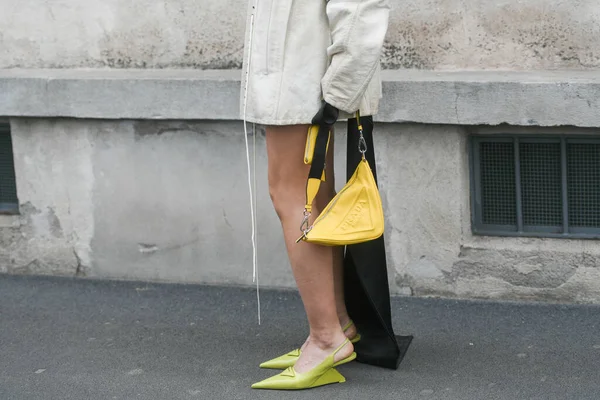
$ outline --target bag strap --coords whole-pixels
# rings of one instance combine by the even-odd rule
[[[327,125],[320,125],[315,144],[313,157],[307,183],[306,192],[306,210],[310,212],[312,208],[312,204],[318,192],[320,186],[322,175],[326,168],[327,146],[331,132],[330,129],[331,127]]]
[[[322,179],[323,173],[326,167],[327,145],[330,138],[332,123],[325,122],[320,124],[315,144],[313,157],[308,177],[306,188],[306,202],[304,212],[304,217],[300,228],[305,236],[310,230],[309,221],[312,211],[312,205],[319,190]],[[362,135],[363,130],[360,121],[360,114],[357,110],[356,117],[359,131],[361,135],[359,143],[359,150],[363,156],[366,151],[366,143]]]

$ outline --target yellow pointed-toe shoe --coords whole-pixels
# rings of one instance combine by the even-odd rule
[[[264,362],[260,364],[260,368],[273,369],[285,369],[289,367],[293,366],[300,356],[302,350],[298,349],[295,349],[285,354]],[[350,341],[353,344],[358,342],[361,338],[360,334],[357,333]],[[343,329],[344,332],[350,328],[354,324],[351,319],[349,322]],[[333,366],[336,367],[345,363],[344,359]]]
[[[345,382],[345,378],[333,367],[340,364],[333,361],[336,353],[350,341],[347,338],[342,344],[321,363],[312,369],[303,373],[299,373],[295,371],[294,366],[289,367],[280,373],[274,376],[253,384],[251,387],[254,389],[294,390],[308,389],[330,384]],[[351,355],[341,361],[345,363],[352,361],[357,357],[354,351]]]

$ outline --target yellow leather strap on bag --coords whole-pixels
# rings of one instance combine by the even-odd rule
[[[306,190],[306,198],[305,213],[311,214],[312,208],[312,204],[319,190],[325,168],[327,151],[331,126],[327,125],[320,125],[317,136],[314,148],[314,152],[312,158],[311,168],[309,173]]]

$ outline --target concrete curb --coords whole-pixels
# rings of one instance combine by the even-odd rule
[[[11,117],[62,117],[104,119],[192,119],[239,120],[239,96],[241,72],[237,70],[178,70],[56,69],[20,70],[0,70],[0,115]],[[469,125],[491,125],[506,124],[528,126],[550,126],[569,125],[583,127],[600,127],[600,74],[596,71],[553,71],[519,72],[475,71],[448,72],[413,70],[387,70],[383,72],[384,96],[377,120],[381,122],[406,122]]]

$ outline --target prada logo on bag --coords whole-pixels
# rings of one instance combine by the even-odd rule
[[[341,230],[346,230],[354,227],[358,223],[365,213],[363,212],[366,210],[368,202],[364,199],[358,201],[352,210],[348,215],[344,222],[340,227]]]

